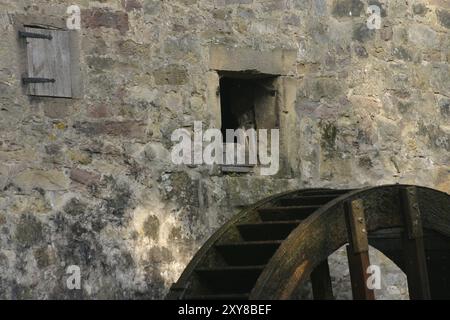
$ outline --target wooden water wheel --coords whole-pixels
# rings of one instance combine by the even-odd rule
[[[295,299],[299,297],[299,291],[307,281],[311,281],[314,299],[334,299],[328,264],[328,256],[347,243],[347,253],[354,299],[374,299],[374,292],[367,287],[367,268],[370,264],[368,252],[369,245],[379,250],[399,266],[407,276],[410,299],[450,299],[450,196],[445,193],[418,186],[392,185],[355,190],[307,189],[277,195],[260,202],[238,214],[214,234],[197,253],[176,284],[172,286],[167,299]]]

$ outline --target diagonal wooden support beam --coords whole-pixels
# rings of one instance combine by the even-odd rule
[[[375,300],[374,291],[367,286],[368,275],[367,270],[370,265],[369,253],[369,249],[363,202],[359,199],[345,204],[345,214],[346,218],[349,243],[347,247],[347,253],[352,286],[353,298],[356,300]]]
[[[400,190],[400,196],[402,213],[404,220],[404,230],[402,238],[403,242],[405,267],[407,276],[410,300],[427,300],[431,299],[430,289],[428,275],[426,257],[424,246],[422,223],[417,194],[417,189],[414,187],[408,187]]]
[[[316,300],[334,300],[334,296],[333,293],[329,267],[328,260],[325,260],[316,267],[310,276],[312,285],[313,297]]]

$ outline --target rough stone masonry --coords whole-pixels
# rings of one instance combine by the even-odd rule
[[[274,193],[305,187],[349,188],[394,183],[419,184],[450,193],[450,2],[445,0],[282,0],[70,0],[0,0],[0,210],[0,299],[87,299],[162,298],[202,243],[233,214],[243,207]],[[217,99],[219,73],[227,71],[261,73],[276,76],[277,93],[274,99],[279,107],[283,169],[274,177],[262,177],[255,174],[222,174],[206,166],[174,166],[170,160],[171,134],[177,128],[190,128],[196,120],[215,128],[220,121]],[[24,90],[21,79],[24,65],[16,25],[24,19],[31,24],[65,18],[68,5],[78,5],[81,9],[81,26],[76,47],[79,57],[80,81],[83,87],[81,96],[73,99],[29,96]],[[382,10],[382,29],[372,30],[366,27],[368,5],[378,5]],[[71,265],[80,266],[82,276],[82,290],[68,290],[66,268]]]

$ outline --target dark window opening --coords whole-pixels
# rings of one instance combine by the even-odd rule
[[[276,92],[274,83],[275,77],[265,75],[253,76],[242,73],[226,74],[221,76],[220,83],[221,114],[222,120],[222,133],[224,137],[224,143],[226,138],[226,129],[268,129],[273,129],[278,127],[278,119],[276,103]]]
[[[256,129],[255,110],[255,99],[254,99],[256,88],[255,89],[256,84],[254,81],[246,79],[241,79],[222,77],[220,81],[221,95],[222,134],[224,138],[224,142],[226,142],[226,129]]]
[[[233,141],[227,141],[226,130],[229,129],[235,130],[240,129],[246,130],[251,129],[274,129],[279,128],[279,114],[277,104],[277,94],[275,82],[276,77],[268,75],[246,73],[246,72],[225,72],[220,74],[220,92],[221,114],[221,129],[224,143],[230,142],[238,143],[236,135]],[[236,168],[237,172],[246,172],[242,167]]]

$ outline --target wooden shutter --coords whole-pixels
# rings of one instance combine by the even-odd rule
[[[70,98],[73,96],[72,87],[70,41],[70,31],[55,30],[51,30],[35,28],[26,28],[25,31],[27,32],[50,35],[53,39],[26,38],[27,44],[27,51],[28,73],[27,77],[32,78],[37,78],[56,79],[53,83],[28,83],[27,94],[37,96],[62,97]]]

